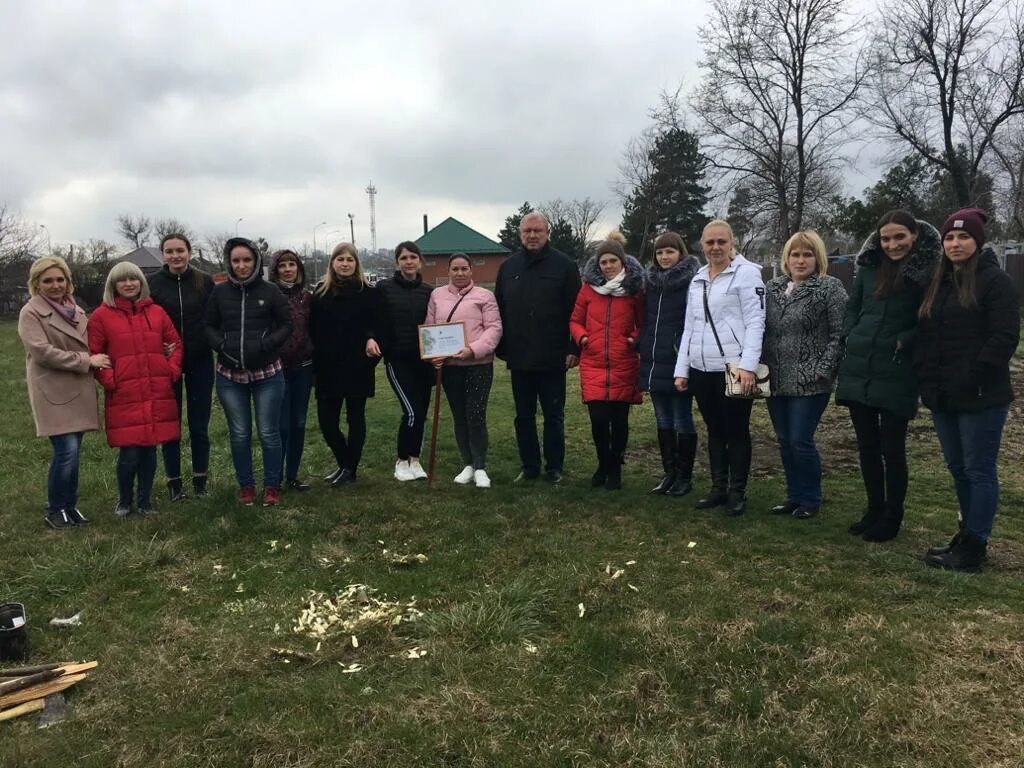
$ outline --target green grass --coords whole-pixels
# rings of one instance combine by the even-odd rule
[[[830,408],[821,437],[829,467],[823,515],[805,523],[765,515],[783,489],[762,403],[755,406],[755,473],[748,516],[737,520],[693,510],[691,501],[646,496],[658,470],[650,405],[634,409],[625,491],[613,494],[587,487],[594,458],[573,372],[567,419],[569,473],[563,486],[511,487],[517,471],[508,376],[498,369],[491,404],[491,490],[455,487],[449,480],[459,469],[444,407],[436,488],[391,479],[398,405],[382,378],[369,410],[370,434],[360,481],[355,488],[286,495],[278,510],[236,508],[222,413],[214,409],[213,496],[161,510],[157,520],[114,519],[114,457],[98,433],[86,437],[80,507],[94,522],[85,530],[50,532],[41,525],[49,442],[33,437],[20,344],[10,323],[0,326],[2,362],[0,514],[0,598],[25,602],[37,660],[97,659],[100,669],[68,694],[72,717],[57,728],[37,731],[33,716],[0,725],[0,765],[5,766],[504,766],[1019,766],[1024,763],[1024,631],[1021,412],[1015,408],[1002,457],[1003,503],[986,573],[972,577],[924,568],[920,554],[953,528],[952,489],[926,416],[915,421],[911,443],[912,479],[906,526],[897,541],[871,546],[844,532],[864,503],[845,411]],[[311,590],[333,593],[359,583],[424,611],[418,621],[360,629],[356,649],[346,632],[318,640],[291,632]],[[332,468],[311,418],[305,465],[311,478]],[[405,568],[391,563],[393,553],[425,553],[428,562]],[[48,620],[82,611],[81,628],[51,629]]]

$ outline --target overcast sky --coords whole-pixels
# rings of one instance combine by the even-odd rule
[[[521,202],[589,197],[610,200],[619,157],[629,138],[643,130],[660,91],[698,82],[698,29],[708,10],[705,0],[462,2],[219,1],[1,0],[0,27],[5,30],[0,69],[0,200],[31,222],[46,224],[55,243],[97,238],[116,240],[114,218],[123,212],[182,218],[199,234],[232,230],[241,216],[240,234],[266,237],[275,246],[308,244],[319,221],[318,244],[348,239],[348,213],[354,213],[358,245],[369,246],[369,204],[364,190],[371,179],[377,188],[377,237],[380,248],[420,235],[425,212],[433,225],[451,215],[491,237]],[[616,224],[618,211],[612,207],[606,224]]]

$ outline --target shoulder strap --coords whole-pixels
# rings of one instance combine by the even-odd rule
[[[469,293],[465,294],[462,294],[458,300],[452,308],[445,322],[447,323],[450,322],[455,312],[465,297]]]
[[[705,320],[711,327],[720,354],[724,361],[725,355],[724,350],[722,346],[709,308],[708,293],[710,282],[705,282],[703,289],[703,299]]]

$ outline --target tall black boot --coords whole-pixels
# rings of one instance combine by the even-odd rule
[[[900,531],[904,514],[904,510],[902,506],[897,507],[887,504],[885,513],[877,519],[875,523],[865,530],[861,537],[866,541],[877,543],[885,542],[894,539]]]
[[[672,488],[677,476],[677,453],[676,434],[673,429],[657,429],[658,442],[664,475],[662,479],[655,487],[649,491],[653,494],[665,494]]]
[[[985,559],[988,543],[965,528],[954,547],[948,553],[936,555],[927,555],[926,562],[929,566],[941,568],[946,570],[974,572],[980,570],[982,564]]]
[[[869,502],[869,507],[860,518],[848,527],[848,532],[853,535],[860,536],[866,531],[877,523],[880,518],[884,515],[884,509],[873,508]]]
[[[695,509],[707,509],[725,505],[727,501],[728,465],[725,442],[722,438],[709,436],[708,445],[709,462],[712,486],[707,496],[698,500],[695,505]]]
[[[667,495],[679,497],[684,496],[691,492],[693,470],[697,448],[698,438],[696,433],[677,433],[676,467],[675,480]]]
[[[591,487],[596,488],[603,487],[608,477],[610,460],[609,454],[610,450],[606,440],[595,443],[595,447],[598,459],[598,465],[591,479]]]

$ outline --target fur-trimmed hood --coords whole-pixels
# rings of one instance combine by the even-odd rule
[[[667,269],[662,269],[656,261],[649,265],[644,273],[645,283],[648,288],[665,291],[669,291],[678,288],[691,281],[701,267],[701,263],[695,256],[684,256],[674,265]]]
[[[913,249],[907,257],[907,262],[902,271],[904,278],[923,289],[927,288],[937,263],[943,255],[942,240],[937,229],[927,221],[917,220],[918,230],[918,237]],[[880,235],[876,229],[865,241],[856,259],[857,268],[866,265],[878,266],[885,254],[880,247]]]
[[[634,296],[642,290],[644,283],[644,269],[636,258],[627,254],[623,263],[626,274],[622,284],[627,296]],[[582,271],[581,275],[584,283],[593,286],[603,286],[607,281],[602,274],[598,264],[598,256],[594,255],[588,259]]]

